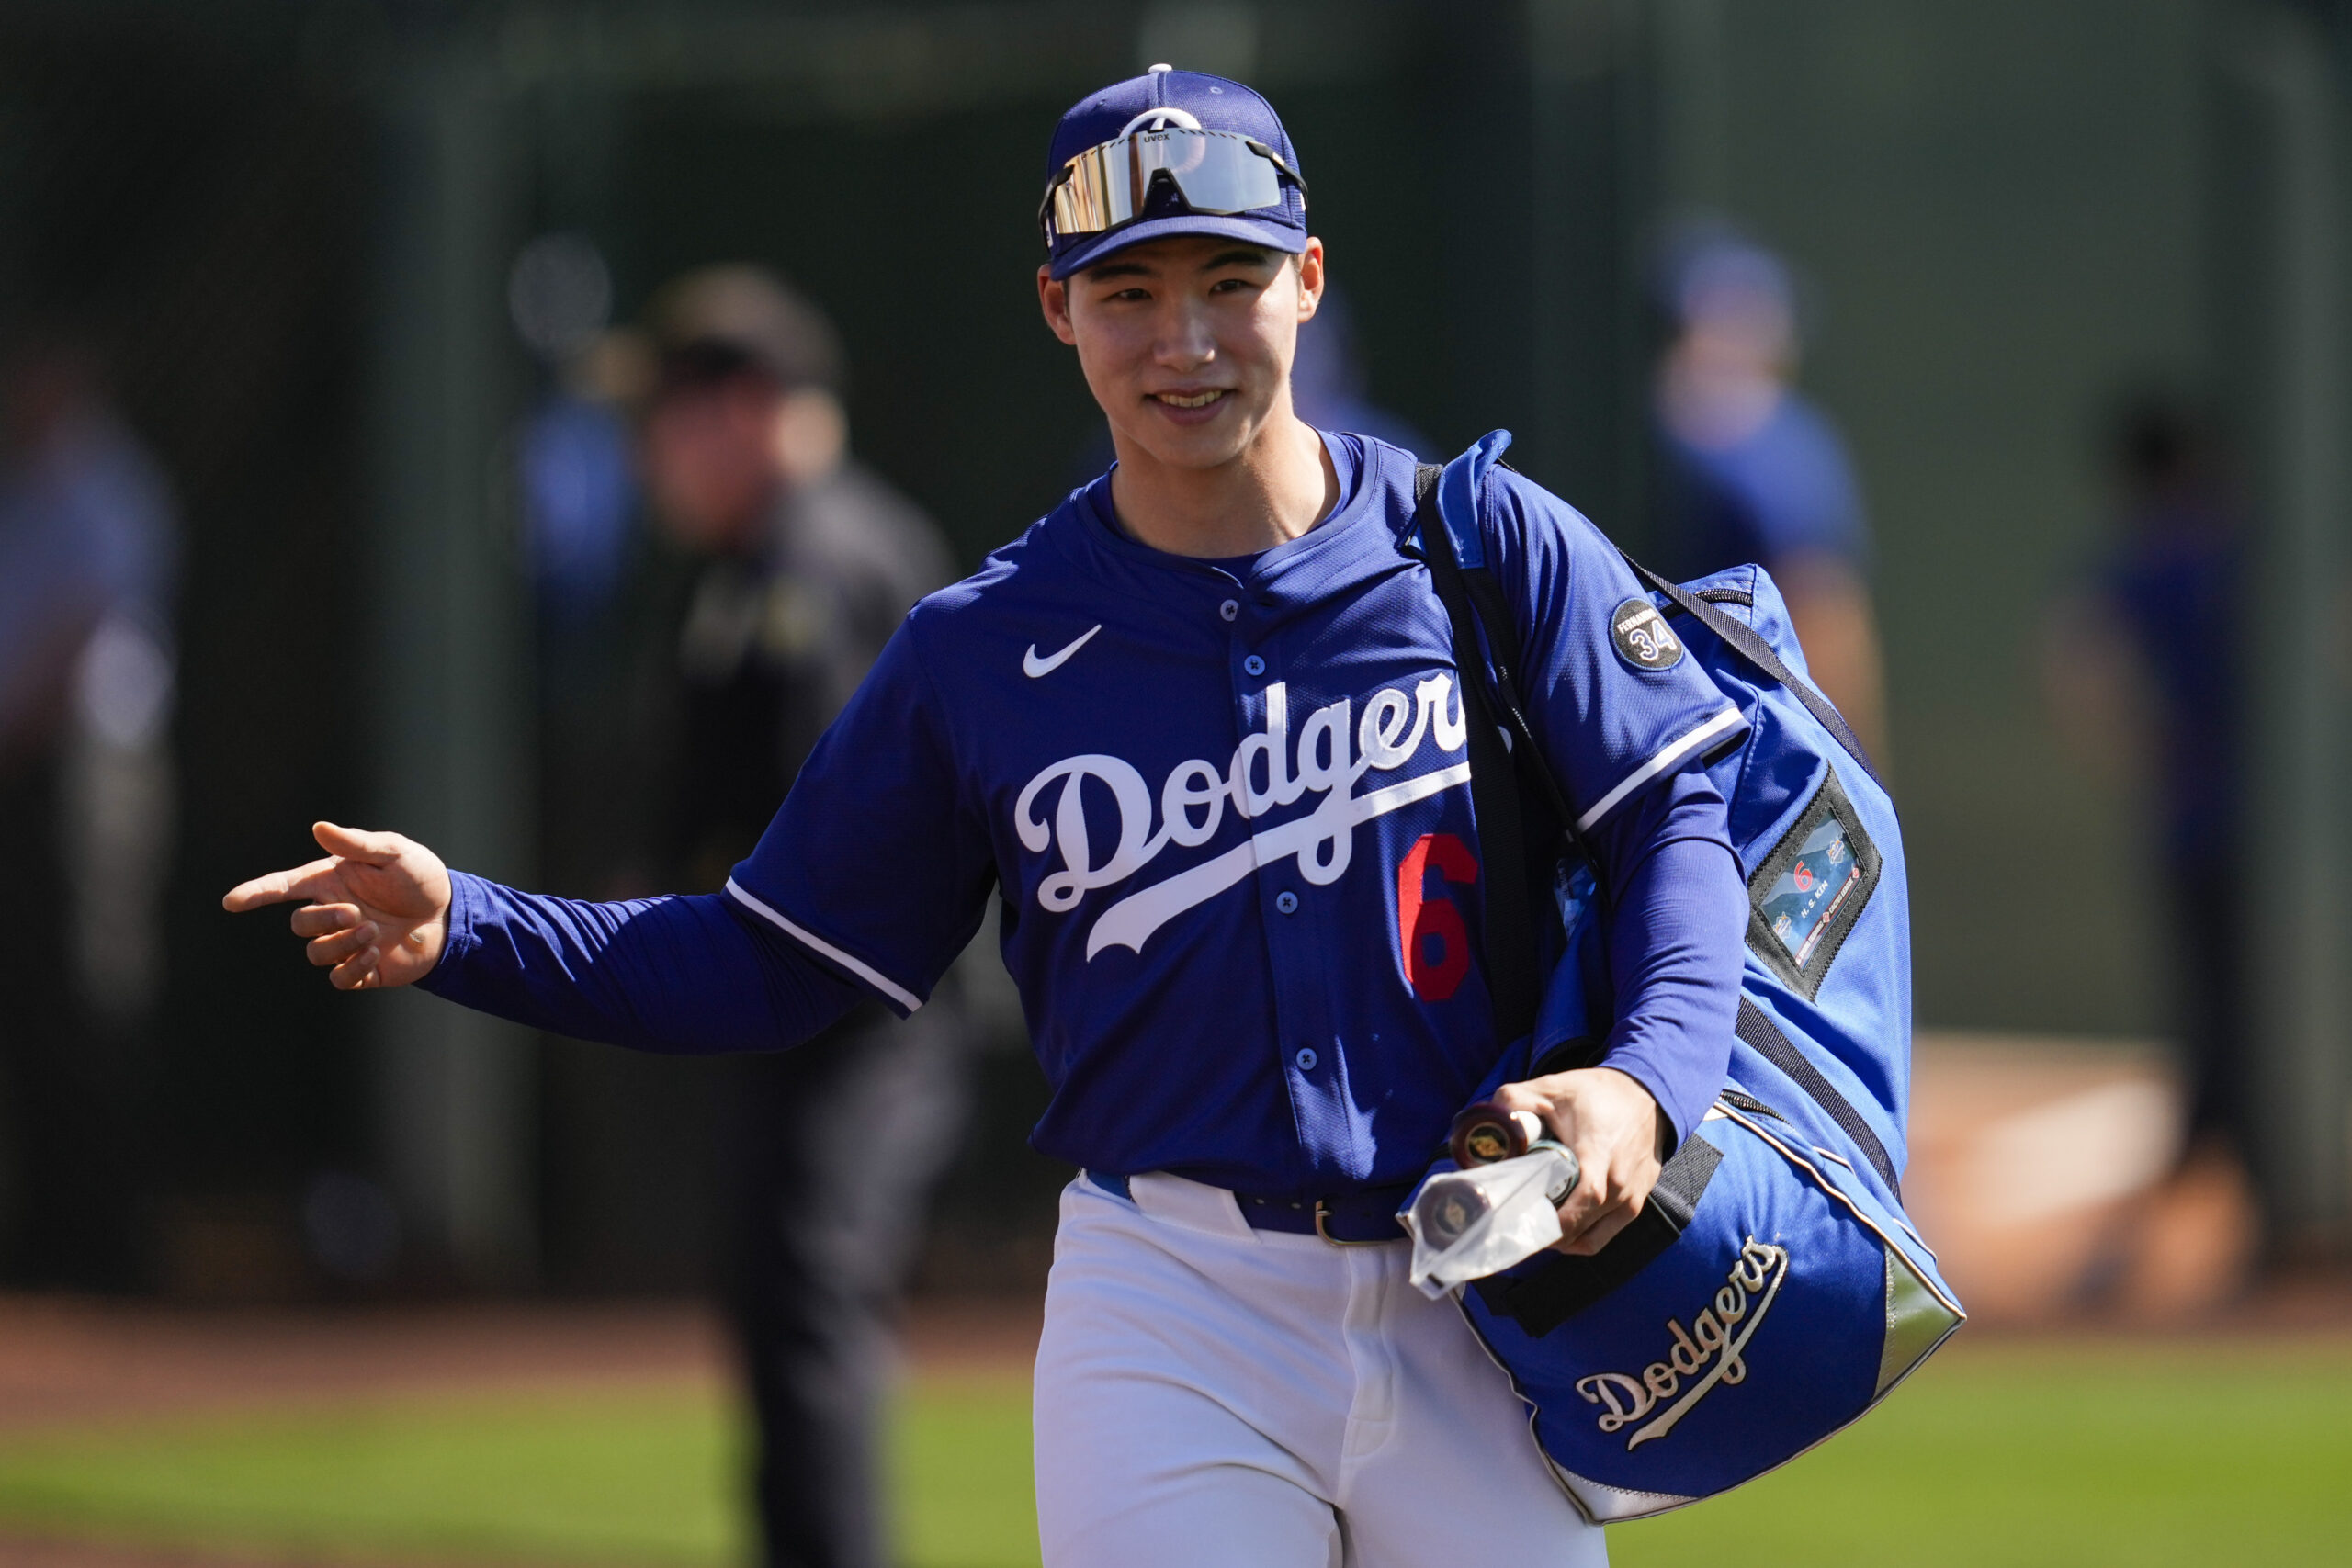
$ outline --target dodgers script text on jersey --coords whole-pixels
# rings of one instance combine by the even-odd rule
[[[1408,454],[1352,436],[1332,436],[1343,499],[1316,530],[1252,561],[1214,563],[1165,555],[1130,540],[1111,518],[1107,479],[1079,491],[971,578],[919,605],[810,762],[765,839],[729,886],[738,902],[851,974],[902,1011],[918,1005],[974,931],[991,888],[1001,889],[1003,950],[1055,1095],[1035,1142],[1055,1156],[1113,1172],[1170,1171],[1246,1191],[1304,1193],[1415,1177],[1499,1052],[1473,963],[1482,897],[1463,705],[1449,628],[1412,537],[1414,462]],[[1638,589],[1615,551],[1584,519],[1535,486],[1498,470],[1488,549],[1530,648],[1547,651],[1527,672],[1536,731],[1589,827],[1647,784],[1741,733],[1740,715],[1691,663],[1647,669],[1616,650],[1610,618]]]

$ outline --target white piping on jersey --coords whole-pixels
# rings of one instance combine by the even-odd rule
[[[730,877],[724,890],[735,899],[813,950],[850,971],[911,1013],[924,1005],[922,999],[852,955],[820,938],[748,892]]]
[[[1295,854],[1302,857],[1322,840],[1333,837],[1333,817],[1344,817],[1340,831],[1351,834],[1354,826],[1469,781],[1472,769],[1467,761],[1358,796],[1331,795],[1317,810],[1257,835],[1224,853],[1114,904],[1092,927],[1087,945],[1088,959],[1108,945],[1124,945],[1138,953],[1147,939],[1166,920],[1233,886],[1257,868]]]
[[[1665,745],[1640,767],[1632,772],[1579,818],[1576,826],[1579,833],[1585,832],[1640,785],[1668,769],[1706,740],[1733,728],[1741,721],[1737,706],[1729,705],[1699,727]]]

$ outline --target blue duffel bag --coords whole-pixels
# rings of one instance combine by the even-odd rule
[[[1641,1215],[1595,1258],[1546,1253],[1456,1291],[1463,1313],[1528,1404],[1536,1443],[1579,1509],[1595,1523],[1648,1517],[1726,1490],[1790,1460],[1863,1415],[1956,1330],[1965,1314],[1902,1206],[1910,1056],[1909,931],[1901,834],[1893,801],[1843,718],[1813,689],[1778,590],[1761,568],[1745,567],[1679,586],[1634,566],[1653,596],[1627,603],[1658,655],[1693,658],[1748,720],[1746,739],[1708,761],[1747,881],[1751,912],[1736,1040],[1720,1099],[1671,1157]],[[1565,820],[1565,801],[1544,768],[1511,682],[1519,640],[1484,560],[1487,476],[1510,437],[1498,431],[1446,468],[1422,513],[1423,550],[1453,619],[1465,688],[1513,743],[1476,802],[1481,824]],[[1482,1090],[1590,1061],[1611,1021],[1602,926],[1590,872],[1570,844],[1555,875],[1561,926],[1534,946],[1557,957],[1542,987],[1532,1032],[1512,1043]],[[1512,926],[1488,908],[1488,956]]]

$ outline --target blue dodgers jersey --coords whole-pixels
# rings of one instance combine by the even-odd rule
[[[915,1009],[974,933],[992,886],[1002,895],[1001,946],[1053,1096],[1033,1142],[1048,1156],[1107,1173],[1166,1170],[1262,1196],[1303,1195],[1416,1179],[1500,1052],[1477,965],[1482,890],[1462,696],[1447,619],[1412,539],[1414,458],[1395,447],[1339,436],[1342,503],[1313,532],[1258,558],[1244,576],[1136,544],[1111,521],[1108,478],[1080,490],[969,579],[920,604],[809,761],[729,895],[905,1011]],[[1589,824],[1664,773],[1742,732],[1739,715],[1692,660],[1646,667],[1611,640],[1612,617],[1641,592],[1615,550],[1581,515],[1524,479],[1498,469],[1485,480],[1488,551],[1533,657],[1523,660],[1538,736]]]

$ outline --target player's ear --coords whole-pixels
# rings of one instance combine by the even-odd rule
[[[1324,247],[1319,238],[1310,237],[1304,251],[1295,259],[1300,297],[1297,320],[1302,323],[1311,320],[1317,311],[1326,286],[1326,275]]]
[[[1075,345],[1075,328],[1070,317],[1067,282],[1051,277],[1049,265],[1040,265],[1037,273],[1038,299],[1042,313],[1049,328],[1061,342],[1068,345]]]

